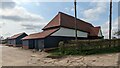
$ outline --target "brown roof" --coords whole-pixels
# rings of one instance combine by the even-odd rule
[[[46,25],[43,29],[43,30],[48,29],[54,27],[61,26],[71,28],[75,28],[74,24],[75,26],[74,17],[61,12],[60,12]],[[78,19],[77,20],[77,29],[84,31],[89,32],[90,27],[93,27],[93,25],[82,20]]]
[[[23,40],[30,39],[39,39],[44,38],[51,35],[53,33],[59,29],[59,27],[63,27],[70,28],[74,29],[75,28],[74,24],[75,26],[74,17],[71,16],[61,12],[59,12],[43,29],[45,31],[42,32],[31,34],[30,35],[23,38]],[[89,33],[89,36],[98,36],[98,35],[100,28],[101,27],[95,27],[91,24],[79,19],[77,19],[77,29],[80,30],[84,31]]]
[[[91,28],[89,36],[98,36],[99,30],[101,29],[100,25],[99,27],[95,27]]]
[[[59,29],[60,28],[56,28],[54,29],[46,30],[42,32],[31,34],[23,38],[22,39],[22,40],[33,39],[39,39],[44,38],[50,35]]]
[[[63,27],[70,28],[74,29],[75,28],[75,24],[74,17],[61,12],[59,12],[47,25],[42,29],[44,30],[57,27]],[[91,24],[82,20],[78,19],[77,20],[77,29],[83,31],[90,33],[90,36],[94,35],[98,35],[97,32],[99,31],[98,28],[95,27]],[[93,33],[94,32],[96,33]]]
[[[15,39],[23,34],[24,34],[24,32],[22,33],[16,34],[8,38],[9,39]]]

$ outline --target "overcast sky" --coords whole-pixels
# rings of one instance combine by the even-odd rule
[[[66,13],[70,15],[74,16],[74,3],[72,2],[42,2],[38,1],[34,2],[24,2],[17,0],[7,0],[10,2],[0,2],[0,35],[5,37],[5,38],[13,35],[17,33],[25,32],[29,34],[37,32],[41,32],[42,31],[41,29],[56,15],[59,11],[62,12]],[[95,26],[101,26],[102,28],[103,36],[104,34],[105,38],[108,38],[108,31],[109,13],[109,2],[77,2],[77,14],[78,18],[88,22],[94,25]],[[114,2],[113,5],[113,25],[112,23],[113,27],[112,32],[114,33],[118,28],[118,19],[120,19],[120,17],[118,15],[118,2]]]

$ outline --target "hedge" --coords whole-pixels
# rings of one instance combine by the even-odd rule
[[[66,42],[62,41],[60,42],[59,45],[59,51],[64,54],[81,54],[82,53],[87,54],[87,53],[91,54],[95,52],[95,53],[100,52],[102,52],[109,51],[107,52],[112,51],[110,52],[116,51],[120,51],[120,39],[110,39],[112,40],[104,39],[98,39],[94,40],[82,40],[74,41],[76,40],[66,41],[68,42],[64,41]],[[99,51],[100,50],[102,51]]]

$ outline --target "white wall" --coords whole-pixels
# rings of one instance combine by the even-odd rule
[[[71,37],[75,37],[75,30],[74,29],[70,29],[61,27],[58,31],[52,34],[51,36],[64,36]],[[87,32],[77,31],[77,36],[80,37],[87,37],[88,35],[88,33]]]
[[[102,32],[103,31],[99,30],[98,36],[100,37],[104,36],[102,34]]]

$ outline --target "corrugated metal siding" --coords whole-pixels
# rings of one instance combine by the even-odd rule
[[[29,40],[29,47],[30,49],[34,49],[35,47],[35,40]]]
[[[22,44],[25,46],[29,46],[29,41],[28,40],[24,40],[23,42],[22,40]]]
[[[8,45],[16,45],[16,40],[14,39],[10,39],[7,41]]]
[[[16,45],[16,40],[12,39],[14,40],[10,40],[10,44],[12,45]]]
[[[23,43],[21,39],[26,36],[28,35],[24,33],[25,34],[23,34],[15,39],[10,39],[8,40],[8,44],[13,45],[19,45],[23,44],[24,45],[25,44],[26,45],[24,41]]]
[[[23,40],[23,45],[29,46],[30,49],[37,49],[37,50],[45,48],[44,47],[44,39],[36,39],[32,40]]]
[[[38,40],[38,47],[39,49],[43,49],[44,47],[44,40],[42,39],[43,40]]]
[[[45,38],[44,44],[45,42],[44,48],[49,48],[58,47],[58,45],[61,39],[61,37],[49,37]]]
[[[44,39],[39,39],[35,40],[35,49],[40,50],[38,49],[43,49],[44,47]]]
[[[37,49],[37,50],[45,48],[51,48],[58,47],[59,42],[61,41],[70,40],[74,40],[76,38],[72,37],[64,37],[54,36],[50,36],[44,39],[40,39],[28,40],[23,40],[23,45],[25,45],[29,46],[30,49]],[[87,39],[85,38],[77,38],[80,39]]]
[[[35,47],[35,40],[23,40],[22,43],[24,46],[28,46],[30,50],[31,49],[34,49]]]
[[[67,37],[55,36],[50,36],[46,38],[45,39],[44,44],[45,42],[44,48],[49,48],[58,47],[60,41],[73,40],[76,38],[74,37]],[[77,39],[87,39],[85,38],[80,38],[80,37]]]
[[[11,40],[8,40],[7,43],[9,46],[11,44]]]
[[[23,34],[17,38],[16,39],[16,43],[17,45],[21,45],[22,44],[22,40],[21,39],[26,36],[28,35],[24,33],[25,34]]]

